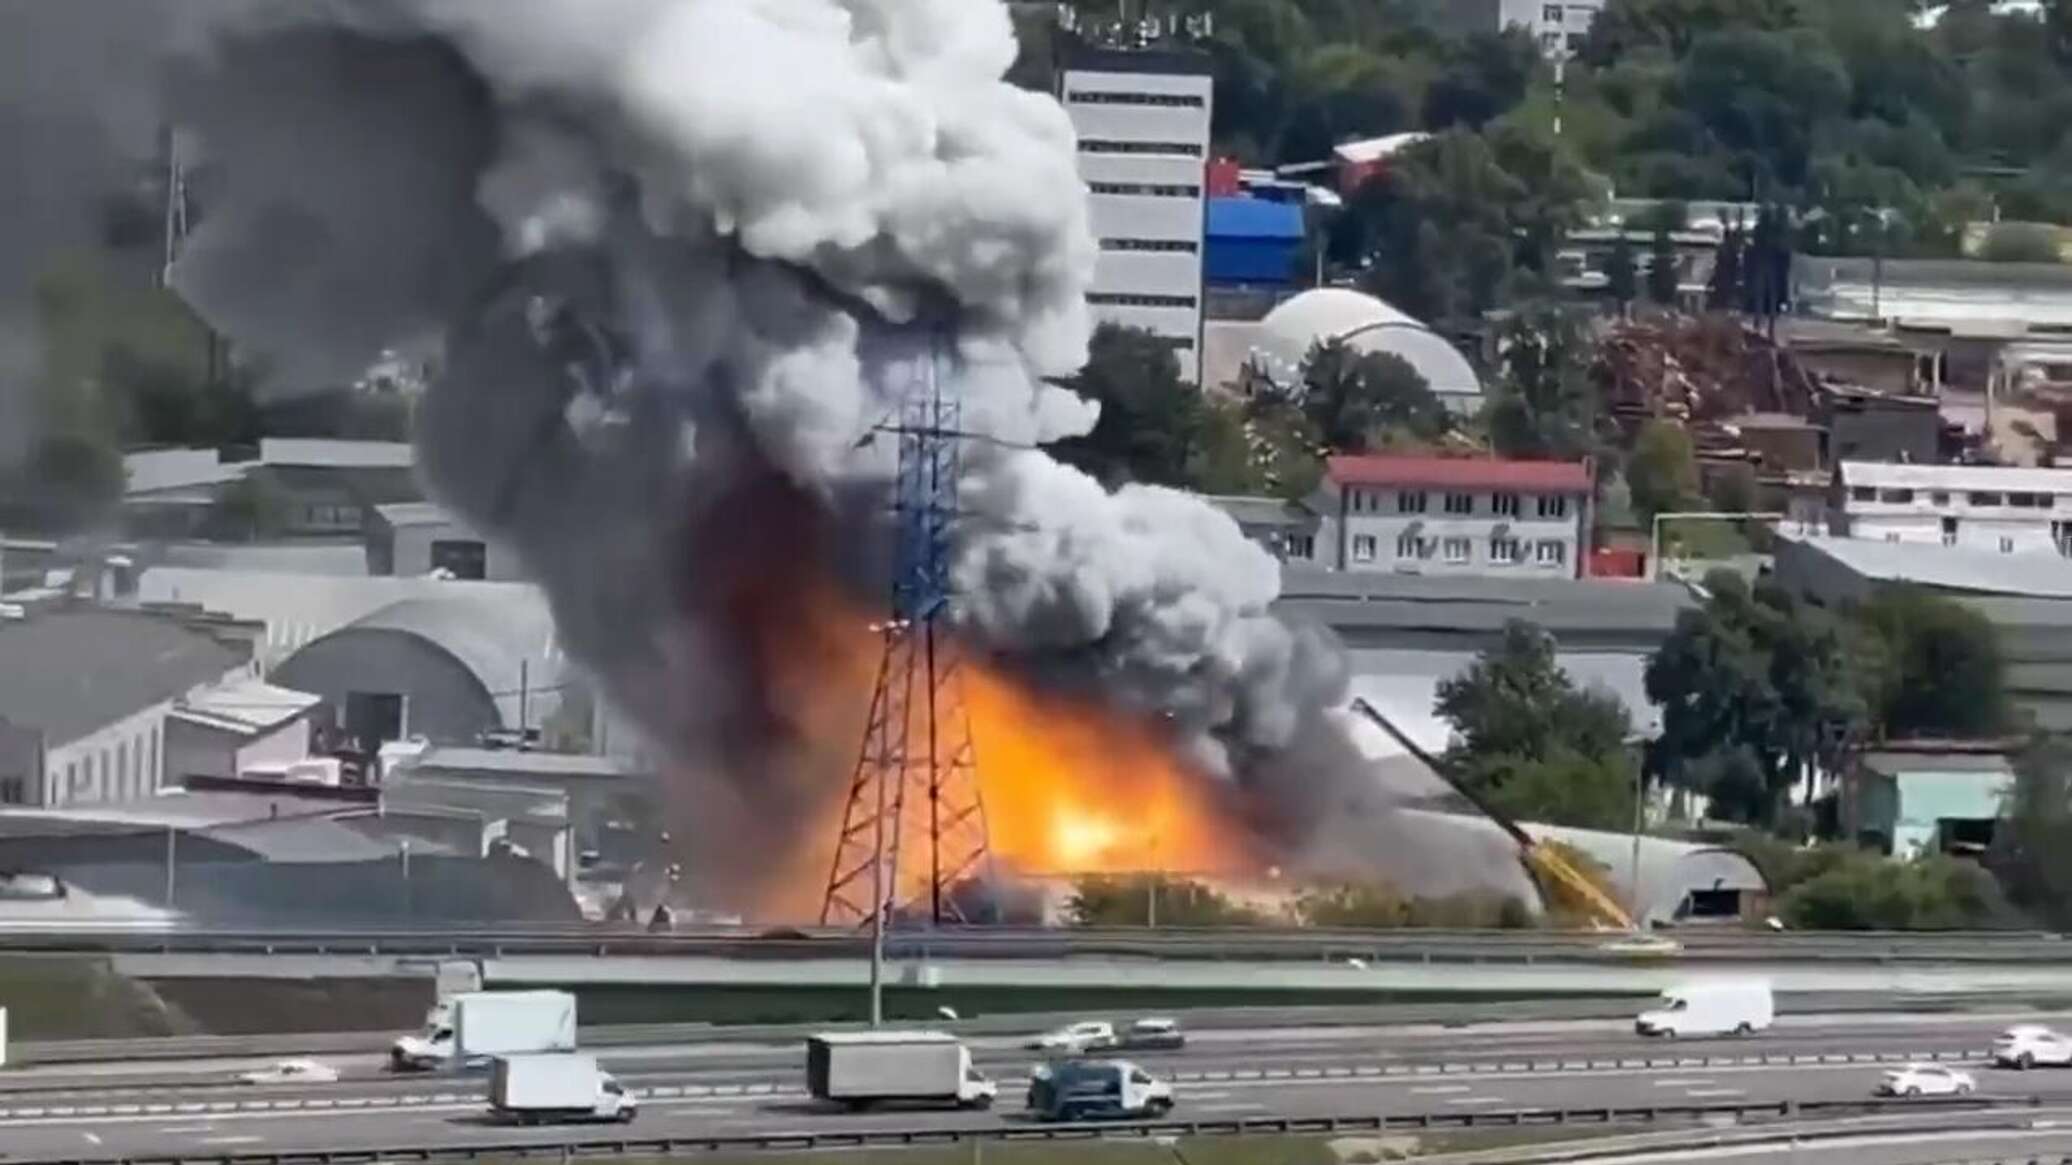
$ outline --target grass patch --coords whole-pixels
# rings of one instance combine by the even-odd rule
[[[195,1022],[144,984],[116,973],[107,959],[51,955],[13,955],[0,958],[0,1006],[7,1009],[9,1039],[26,1041],[137,1037],[193,1034],[201,1030]]]

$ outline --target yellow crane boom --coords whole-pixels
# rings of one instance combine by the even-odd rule
[[[1408,752],[1436,774],[1480,812],[1510,835],[1519,847],[1521,860],[1547,897],[1579,911],[1597,925],[1609,929],[1636,930],[1632,916],[1595,879],[1572,863],[1558,848],[1530,837],[1515,821],[1485,800],[1457,777],[1445,763],[1420,747],[1364,698],[1354,698],[1352,708],[1377,725]]]

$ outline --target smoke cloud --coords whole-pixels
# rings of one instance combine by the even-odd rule
[[[213,200],[175,272],[176,286],[221,329],[299,375],[340,377],[366,365],[381,348],[440,334],[444,368],[419,417],[424,471],[439,497],[515,548],[548,590],[566,643],[698,783],[699,863],[709,872],[768,853],[771,823],[829,790],[799,787],[802,710],[768,680],[772,658],[818,653],[826,631],[801,614],[827,584],[872,609],[881,601],[893,441],[870,439],[933,369],[982,440],[965,449],[956,613],[974,643],[1042,677],[1082,685],[1172,722],[1208,767],[1238,782],[1324,781],[1270,762],[1343,696],[1344,664],[1330,637],[1273,619],[1278,567],[1219,511],[1174,490],[1133,487],[1112,494],[1032,447],[1091,428],[1096,410],[1048,381],[1084,363],[1094,254],[1069,120],[1054,101],[1003,82],[1016,49],[1005,7],[987,0],[333,0],[289,5],[226,2],[187,11],[205,46],[183,58],[168,88],[172,118],[195,133],[211,166]]]

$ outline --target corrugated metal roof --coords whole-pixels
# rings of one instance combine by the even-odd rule
[[[1901,582],[1948,590],[2033,598],[2072,599],[2072,561],[2053,553],[2030,551],[2003,553],[1966,546],[1951,546],[1922,542],[1890,542],[1879,539],[1822,536],[1779,529],[1777,536],[1810,552],[1821,554],[1867,580]]]
[[[200,685],[216,683],[248,660],[245,652],[166,616],[90,607],[40,612],[25,620],[0,622],[0,716],[24,727],[42,730],[48,748],[66,744],[155,704],[180,697]]]
[[[261,438],[259,461],[265,465],[324,468],[409,468],[415,465],[414,447],[406,442],[295,438]]]
[[[217,685],[195,694],[175,707],[173,715],[194,723],[249,735],[262,733],[301,715],[322,701],[320,696],[271,685],[257,679],[246,678],[230,683]]]
[[[1314,526],[1318,520],[1317,516],[1299,503],[1286,501],[1276,498],[1221,495],[1209,496],[1205,499],[1223,511],[1242,526],[1280,526],[1289,525]]]
[[[1411,487],[1482,490],[1507,489],[1555,493],[1583,493],[1592,489],[1592,466],[1587,462],[1517,460],[1488,458],[1372,455],[1361,456],[1339,455],[1327,459],[1327,478],[1337,484],[1390,488]]]
[[[632,775],[622,760],[601,756],[442,746],[435,746],[425,751],[411,767],[416,770],[464,770],[502,773],[517,777],[532,775],[555,777],[586,777],[622,779]]]

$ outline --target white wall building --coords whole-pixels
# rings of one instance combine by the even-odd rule
[[[449,511],[434,503],[414,502],[375,506],[367,530],[367,558],[369,575],[421,577],[441,572],[441,577],[470,581],[519,581],[525,577],[513,552],[488,540]]]
[[[2072,555],[2072,469],[1991,466],[1899,464],[1845,461],[1837,469],[1835,533],[1862,539],[1961,546],[2005,553],[2046,551]]]
[[[1323,483],[1308,506],[1322,516],[1317,544],[1318,563],[1337,570],[1418,574],[1580,578],[1587,548],[1593,480],[1592,463],[1413,456],[1340,456],[1329,458]]]
[[[1173,343],[1184,380],[1200,382],[1202,252],[1205,218],[1204,178],[1208,152],[1213,83],[1207,58],[1182,52],[1073,49],[1060,73],[1060,97],[1078,136],[1079,172],[1087,187],[1091,225],[1100,249],[1089,301],[1097,320],[1144,329]]]
[[[292,767],[310,757],[311,715],[321,697],[274,686],[249,677],[192,694],[174,705],[164,725],[165,781],[176,785],[191,777],[283,779]]]

